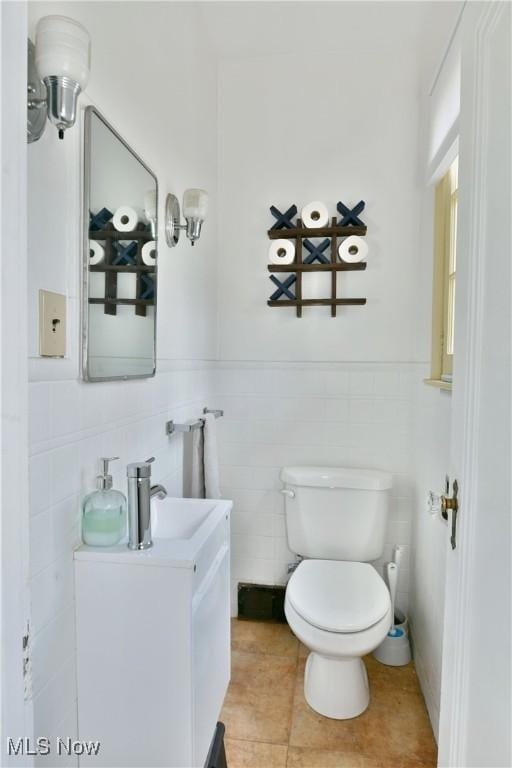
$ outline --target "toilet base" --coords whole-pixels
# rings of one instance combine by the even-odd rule
[[[310,707],[320,714],[333,719],[348,719],[357,717],[365,711],[369,704],[369,688],[367,672],[364,662],[358,657],[335,659],[312,651],[308,657],[305,670],[304,687],[305,698]]]

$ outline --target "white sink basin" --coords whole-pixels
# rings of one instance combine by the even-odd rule
[[[215,537],[211,536],[221,520],[229,520],[232,502],[224,500],[171,498],[160,499],[154,498],[151,503],[151,521],[153,546],[145,550],[130,550],[127,545],[127,539],[112,547],[94,547],[82,545],[75,552],[75,560],[97,560],[120,563],[129,560],[135,564],[144,565],[148,563],[186,567],[198,565],[207,550],[216,546]]]
[[[155,499],[152,504],[152,539],[175,539],[186,540],[191,539],[194,535],[205,522],[218,503],[211,500],[165,498],[164,500]]]

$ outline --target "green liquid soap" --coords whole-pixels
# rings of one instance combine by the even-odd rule
[[[91,510],[84,516],[83,527],[83,537],[84,543],[93,546],[111,546],[117,544],[124,535],[124,527],[123,511],[122,507],[105,510],[95,509]]]
[[[101,547],[115,546],[126,534],[127,517],[126,510],[126,497],[119,491],[112,489],[112,479],[108,472],[108,462],[113,459],[101,459],[103,466],[103,474],[98,476],[98,489],[87,495],[84,500],[82,507],[82,538],[84,543],[90,546]]]

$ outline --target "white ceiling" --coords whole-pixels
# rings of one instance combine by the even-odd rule
[[[346,35],[359,40],[362,50],[368,50],[376,43],[382,50],[383,34],[389,39],[389,47],[399,55],[402,46],[420,45],[430,29],[439,37],[439,30],[445,28],[447,39],[453,27],[452,20],[456,18],[462,2],[423,2],[391,1],[375,2],[334,0],[330,2],[320,0],[298,1],[293,0],[274,2],[247,0],[220,2],[199,2],[203,20],[213,45],[219,57],[234,57],[287,54],[300,52],[304,55],[342,50]]]

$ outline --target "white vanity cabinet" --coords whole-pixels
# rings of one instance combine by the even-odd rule
[[[168,499],[156,502],[154,546],[143,552],[130,552],[124,543],[112,548],[81,547],[75,554],[79,739],[102,742],[97,756],[80,758],[80,765],[132,768],[163,766],[170,768],[204,768],[230,676],[230,547],[229,524],[231,501]]]

